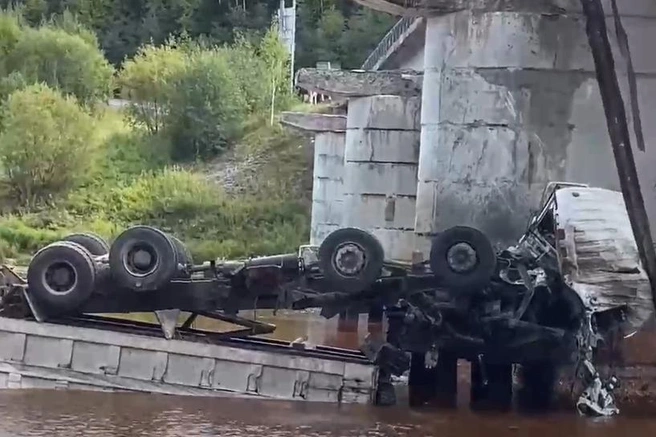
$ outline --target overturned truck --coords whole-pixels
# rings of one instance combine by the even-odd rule
[[[353,228],[338,229],[317,246],[302,246],[297,253],[232,261],[215,260],[196,265],[180,240],[152,227],[136,226],[125,231],[110,245],[93,234],[74,234],[37,252],[29,265],[26,282],[6,270],[0,293],[0,316],[47,321],[85,314],[177,310],[192,313],[182,327],[188,327],[196,316],[202,315],[243,324],[251,335],[264,333],[256,322],[239,319],[239,310],[264,308],[321,309],[326,318],[346,310],[365,312],[374,305],[384,306],[389,325],[386,340],[368,338],[361,350],[379,367],[377,402],[384,405],[395,401],[392,379],[412,367],[410,381],[427,368],[439,370],[430,388],[443,402],[455,403],[457,360],[462,359],[472,362],[471,405],[510,408],[513,396],[513,367],[521,368],[526,401],[543,408],[549,405],[558,370],[570,369],[580,385],[576,407],[581,414],[612,415],[618,412],[612,392],[619,382],[612,374],[601,376],[596,369],[597,352],[604,346],[634,334],[652,314],[650,283],[642,266],[621,193],[579,184],[552,183],[545,189],[540,208],[515,246],[495,251],[486,236],[475,228],[460,226],[447,229],[433,239],[429,261],[411,265],[387,260],[380,242],[368,232]],[[163,323],[165,338],[171,338],[176,325]]]

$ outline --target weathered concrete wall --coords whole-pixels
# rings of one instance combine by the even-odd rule
[[[399,260],[408,260],[412,259],[414,227],[417,168],[419,148],[419,98],[407,98],[396,96],[377,96],[349,100],[346,135],[345,162],[344,226],[355,226],[370,231],[380,239],[388,258]]]
[[[555,13],[549,2],[517,2],[522,9],[513,11],[512,1],[506,2],[502,12],[492,9],[495,2],[473,1],[487,5],[483,10],[463,11],[427,19],[421,125],[421,141],[416,228],[419,249],[428,250],[427,237],[444,228],[458,224],[468,224],[478,227],[491,236],[495,243],[512,243],[524,231],[530,211],[536,206],[545,183],[555,180],[583,182],[606,188],[620,189],[585,29],[585,20],[579,13],[578,0],[553,1],[569,12]],[[645,199],[656,230],[656,196],[653,188],[656,183],[654,140],[656,136],[656,123],[649,122],[656,107],[656,61],[648,42],[656,40],[656,2],[636,1],[618,2],[630,40],[635,70],[638,74],[638,93],[648,151],[636,153]],[[608,19],[609,30],[618,62],[622,59],[615,40],[613,21]]]
[[[310,244],[319,245],[328,234],[341,227],[342,222],[344,193],[343,185],[344,165],[345,133],[337,132],[318,132],[314,139],[314,162]]]

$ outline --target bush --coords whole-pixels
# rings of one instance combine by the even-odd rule
[[[267,66],[263,59],[258,56],[258,47],[253,44],[244,36],[240,36],[233,45],[222,49],[222,53],[226,56],[233,69],[239,73],[236,78],[239,89],[245,99],[248,110],[251,114],[256,113],[264,113],[268,112],[271,97],[267,78]]]
[[[298,139],[282,132],[279,126],[265,122],[286,104],[289,93],[286,55],[273,31],[258,44],[242,40],[230,47],[211,48],[188,40],[172,41],[160,47],[147,46],[132,60],[126,62],[118,80],[125,97],[137,103],[125,118],[121,112],[81,106],[77,102],[92,103],[108,95],[111,85],[111,70],[98,52],[96,39],[71,16],[65,14],[37,29],[25,27],[16,16],[0,15],[0,50],[6,50],[7,72],[0,71],[0,169],[0,213],[0,257],[19,257],[20,262],[43,246],[70,232],[89,230],[111,239],[128,226],[147,223],[171,232],[186,242],[197,260],[293,252],[307,240],[309,220],[305,196],[296,189],[308,169]],[[234,156],[249,165],[255,162],[241,196],[233,197],[199,171],[168,166],[171,157],[179,161],[211,157],[238,143]],[[245,125],[252,133],[243,137]]]
[[[7,57],[13,50],[21,35],[22,29],[19,15],[13,12],[5,11],[0,11],[0,75],[3,75],[7,74],[7,68],[6,63]]]
[[[225,149],[229,143],[239,135],[247,110],[247,103],[240,91],[237,74],[231,66],[225,52],[220,49],[204,49],[192,46],[177,48],[171,43],[161,47],[148,46],[142,49],[134,60],[127,61],[119,79],[123,95],[137,103],[131,111],[136,123],[143,123],[152,134],[161,134],[160,138],[168,142],[173,160],[184,161],[213,156]]]
[[[53,88],[57,88],[66,94],[75,95],[82,103],[90,103],[100,100],[106,100],[112,93],[113,68],[107,61],[99,49],[84,38],[77,34],[70,34],[63,30],[47,26],[36,29],[32,28],[24,28],[15,44],[6,57],[6,68],[8,72],[20,72],[29,83],[44,82]]]
[[[308,236],[308,219],[306,209],[295,200],[284,199],[265,199],[251,195],[232,198],[226,195],[221,188],[210,182],[202,175],[186,170],[174,168],[145,174],[129,186],[116,190],[106,204],[117,208],[109,212],[110,216],[124,223],[146,223],[173,232],[188,243],[196,259],[201,260],[219,257],[243,257],[255,254],[262,255],[296,251],[299,244],[306,243]]]
[[[143,123],[152,134],[158,133],[163,128],[163,115],[167,112],[172,96],[175,91],[174,84],[183,74],[187,61],[186,54],[181,50],[175,48],[170,44],[158,47],[151,45],[142,47],[134,58],[125,62],[117,83],[121,88],[123,97],[131,101],[135,105],[130,108],[131,114],[138,123]]]
[[[220,154],[234,143],[241,135],[243,126],[249,115],[266,113],[271,120],[274,113],[287,107],[291,101],[288,55],[277,35],[275,26],[267,33],[258,46],[251,43],[243,36],[233,45],[219,48],[212,48],[186,40],[172,41],[161,47],[148,46],[143,48],[134,59],[126,62],[118,80],[124,96],[137,104],[131,110],[135,121],[146,126],[149,131],[168,143],[174,161],[185,161],[208,158]]]
[[[222,190],[199,174],[179,168],[169,168],[164,170],[144,173],[132,183],[114,187],[104,191],[73,193],[63,209],[52,209],[38,213],[27,214],[20,217],[5,217],[0,224],[0,240],[5,241],[9,254],[32,252],[72,231],[90,230],[111,239],[128,226],[135,224],[149,224],[170,232],[185,241],[197,261],[219,258],[236,258],[259,255],[295,252],[299,245],[307,242],[309,230],[308,210],[296,200],[282,199],[266,199],[250,195],[234,198],[225,195]]]
[[[15,91],[22,89],[29,85],[25,77],[21,73],[17,72],[13,72],[6,76],[0,78],[0,101],[4,100],[7,97]]]
[[[247,105],[238,85],[237,72],[233,69],[225,55],[219,50],[197,50],[189,55],[184,74],[173,83],[175,91],[165,116],[166,132],[171,142],[172,159],[179,161],[215,156],[223,151],[240,135],[243,123],[247,114]]]
[[[15,198],[21,206],[30,207],[43,201],[65,193],[81,183],[90,173],[96,150],[96,139],[94,135],[94,120],[89,114],[79,107],[74,98],[66,97],[44,85],[32,85],[11,94],[6,100],[2,108],[0,123],[0,160],[4,174]]]

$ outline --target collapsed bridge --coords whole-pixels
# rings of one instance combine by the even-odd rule
[[[153,375],[147,387],[171,391],[170,385],[186,385],[185,390],[206,388],[213,393],[226,393],[226,371],[237,365],[241,391],[233,387],[228,393],[263,394],[343,402],[396,403],[392,377],[404,374],[419,357],[440,375],[436,388],[442,401],[454,406],[457,394],[457,363],[461,358],[472,363],[472,408],[511,408],[513,399],[513,366],[520,366],[526,376],[523,388],[532,392],[532,403],[543,409],[550,404],[559,369],[570,369],[579,384],[577,407],[582,414],[609,415],[618,413],[613,396],[618,378],[597,372],[595,365],[599,342],[633,335],[653,312],[649,281],[640,261],[621,193],[581,185],[554,183],[545,192],[541,209],[517,243],[497,252],[483,232],[467,226],[450,227],[433,238],[428,262],[403,263],[390,259],[376,236],[358,228],[342,228],[328,234],[320,245],[301,246],[298,253],[231,261],[212,261],[196,265],[181,241],[153,227],[135,226],[121,233],[110,246],[94,234],[74,234],[37,252],[30,263],[25,281],[5,267],[0,307],[4,328],[0,337],[6,344],[0,357],[11,375],[80,381],[78,374],[62,373],[61,366],[87,365],[78,371],[89,386],[89,370],[106,372],[92,383],[114,387],[143,387],[128,375],[121,376],[123,349],[146,339],[128,338],[124,334],[159,337],[197,341],[214,347],[213,355],[198,357],[195,366],[190,363],[188,380],[176,368],[166,341],[150,352],[166,353],[165,372],[156,365],[145,363],[145,375]],[[386,339],[367,338],[361,352],[283,344],[250,337],[271,332],[275,327],[239,317],[240,309],[320,308],[327,319],[343,311],[365,312],[372,306],[384,307],[389,324]],[[236,348],[244,347],[279,355],[269,365],[290,374],[287,388],[262,387],[262,372],[253,374]],[[99,313],[157,312],[162,329],[133,322],[123,323],[92,315]],[[222,334],[195,331],[190,326],[198,315],[242,325],[244,329]],[[571,245],[576,232],[604,252],[605,262],[588,263],[584,246]],[[41,323],[49,324],[47,339],[31,340],[50,346],[28,355],[29,338],[45,337]],[[89,355],[93,349],[115,365],[95,362]],[[98,328],[120,332],[117,345]],[[597,273],[620,265],[629,270],[601,276]],[[177,354],[187,355],[195,346],[179,343]],[[187,320],[177,327],[179,311],[191,313]],[[236,362],[217,347],[229,348],[237,358]],[[328,379],[323,368],[341,368]],[[309,363],[298,369],[297,354]],[[89,328],[75,335],[70,327]],[[207,346],[197,345],[198,351],[207,354]],[[253,363],[268,360],[260,354]],[[66,341],[69,349],[55,346]]]
[[[318,178],[313,216],[312,245],[300,253],[240,261],[194,265],[181,242],[153,228],[139,227],[128,230],[110,246],[93,236],[74,236],[43,249],[33,259],[26,282],[5,268],[2,295],[5,385],[20,385],[30,379],[114,388],[191,386],[226,392],[218,362],[242,369],[246,360],[219,359],[227,353],[237,356],[242,345],[265,350],[266,357],[248,356],[259,370],[241,373],[239,388],[232,391],[304,398],[391,402],[390,377],[408,368],[408,351],[416,368],[438,368],[437,388],[446,400],[453,400],[455,364],[460,357],[472,362],[472,401],[508,407],[512,394],[512,365],[519,364],[528,375],[553,375],[555,367],[575,360],[582,389],[576,405],[583,414],[615,415],[613,392],[618,382],[613,375],[600,375],[594,364],[599,339],[632,336],[652,311],[650,276],[655,266],[649,228],[630,148],[629,132],[598,0],[582,0],[593,57],[577,57],[566,49],[581,48],[582,20],[571,19],[581,13],[573,1],[527,2],[487,2],[428,2],[415,7],[427,14],[423,76],[401,73],[369,81],[365,91],[324,76],[322,92],[357,97],[363,111],[354,111],[320,126],[318,132],[334,134],[326,144],[332,162],[344,175],[328,171]],[[287,373],[285,389],[277,392],[275,381],[280,380],[280,356],[291,356],[291,346],[251,340],[243,342],[190,329],[190,318],[178,328],[168,312],[182,310],[240,323],[245,329],[233,336],[268,332],[272,327],[237,318],[239,309],[321,307],[326,316],[351,308],[361,309],[384,304],[391,328],[386,342],[368,342],[365,354],[337,350],[293,351],[309,361]],[[190,339],[194,345],[160,342],[145,355],[161,361],[138,372],[126,361],[139,341],[156,335],[153,327],[113,322],[84,315],[91,312],[157,311],[162,323],[162,337]],[[599,82],[600,98],[587,96],[580,116],[603,100],[613,149],[599,147],[598,130],[579,136],[587,118],[571,123],[578,99],[561,99],[563,91],[590,91],[591,59]],[[613,164],[608,151],[613,150],[619,178],[609,183],[603,170],[601,186],[618,185],[624,194],[577,185],[545,191],[538,216],[529,214],[551,179],[579,181]],[[597,199],[600,208],[612,208],[576,224],[575,215],[552,214],[561,205],[577,206],[575,199]],[[553,382],[527,378],[534,399],[547,399]],[[608,269],[589,258],[574,256],[585,252],[581,231]],[[636,145],[641,150],[639,114],[633,111]],[[341,363],[335,373],[316,371],[328,362]],[[115,346],[102,332],[125,332]],[[629,65],[628,88],[635,98],[634,68]],[[572,38],[559,38],[564,23],[572,24]],[[88,367],[89,356],[106,356],[106,362]],[[621,23],[615,11],[618,40],[623,56]],[[615,238],[597,238],[604,230],[615,230]],[[150,384],[134,384],[134,375],[149,379]],[[566,261],[589,260],[586,269]],[[596,222],[599,227],[585,230],[585,223]],[[196,347],[205,353],[189,359]],[[348,147],[339,151],[340,134]],[[531,31],[545,38],[530,38]]]

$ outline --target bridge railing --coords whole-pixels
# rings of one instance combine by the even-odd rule
[[[403,17],[391,28],[378,45],[371,53],[362,65],[361,69],[366,70],[377,70],[382,62],[389,56],[389,51],[406,33],[417,20],[422,20],[418,17]]]

